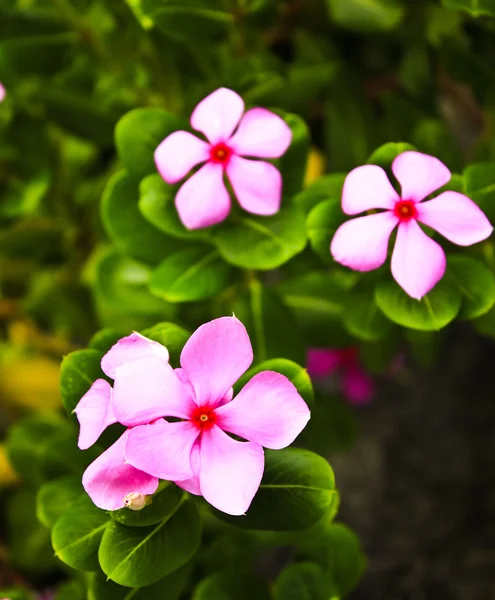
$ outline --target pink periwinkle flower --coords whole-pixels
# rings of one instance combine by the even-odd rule
[[[6,90],[4,86],[3,86],[1,82],[0,83],[0,101],[1,103],[4,99],[6,95]]]
[[[231,200],[223,179],[225,173],[241,206],[247,212],[259,215],[273,215],[280,209],[282,189],[282,176],[275,166],[265,161],[244,159],[245,156],[274,159],[283,155],[291,143],[292,133],[287,124],[277,115],[263,108],[253,108],[244,113],[244,100],[231,89],[220,88],[201,101],[192,113],[190,121],[192,128],[205,135],[207,142],[186,131],[177,131],[169,135],[157,148],[154,155],[157,168],[160,174],[167,183],[174,184],[180,181],[197,165],[206,163],[181,186],[176,196],[175,201],[180,219],[188,229],[204,228],[224,221],[230,212]]]
[[[370,271],[383,265],[387,257],[389,237],[398,224],[397,236],[391,262],[392,275],[409,296],[418,300],[429,292],[443,276],[446,268],[446,259],[443,249],[421,229],[418,222],[431,227],[452,243],[462,246],[469,246],[490,237],[493,229],[486,216],[476,204],[466,196],[454,191],[443,192],[434,199],[423,202],[426,197],[446,184],[452,176],[447,167],[437,158],[413,151],[407,151],[396,157],[392,164],[392,172],[401,185],[402,192],[400,196],[391,185],[384,170],[377,165],[365,165],[352,170],[345,180],[342,197],[342,207],[345,214],[353,215],[373,209],[385,209],[385,211],[357,218],[346,222],[338,228],[331,243],[331,253],[336,261],[357,271]]]
[[[309,348],[307,354],[307,369],[310,376],[315,379],[321,379],[337,373],[340,375],[340,381],[341,391],[343,395],[351,404],[358,405],[364,405],[369,403],[372,399],[375,393],[375,385],[373,380],[364,370],[359,361],[358,355],[356,347],[350,347],[341,349],[319,348]]]
[[[94,461],[83,474],[83,485],[95,504],[104,509],[113,510],[126,506],[126,499],[153,493],[160,479],[173,481],[192,494],[201,495],[216,508],[229,514],[240,515],[246,512],[260,484],[264,468],[264,448],[282,449],[294,441],[310,419],[309,409],[291,382],[278,372],[266,371],[256,374],[233,399],[233,385],[252,363],[253,355],[250,339],[242,323],[236,317],[223,317],[202,325],[189,339],[181,353],[181,368],[175,370],[169,365],[167,348],[135,333],[121,340],[103,357],[101,365],[105,374],[114,380],[113,389],[105,380],[97,379],[75,409],[80,425],[79,448],[86,448],[93,444],[108,425],[118,422],[128,427],[120,439]],[[237,441],[228,433],[238,436],[246,441]],[[163,417],[180,419],[170,423]]]

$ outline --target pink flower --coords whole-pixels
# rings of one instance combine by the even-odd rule
[[[230,211],[230,196],[224,183],[225,173],[242,208],[251,213],[261,215],[272,215],[278,212],[281,202],[282,178],[277,168],[268,162],[248,160],[244,156],[260,158],[277,158],[283,155],[291,143],[292,133],[287,124],[278,116],[264,108],[252,108],[244,114],[244,102],[238,94],[226,88],[220,88],[201,101],[191,115],[191,127],[207,137],[208,143],[186,131],[177,131],[169,135],[155,150],[155,163],[160,174],[167,183],[174,184],[181,180],[197,165],[206,163],[181,186],[175,200],[180,219],[188,229],[204,228],[218,223],[226,219]]]
[[[278,449],[286,447],[299,435],[309,419],[309,409],[291,382],[283,375],[269,371],[260,372],[251,379],[233,400],[232,386],[249,367],[253,358],[251,343],[243,324],[234,317],[223,317],[203,325],[190,337],[181,354],[181,368],[174,371],[168,363],[168,354],[165,348],[136,334],[123,339],[102,359],[102,367],[106,374],[115,379],[113,390],[96,381],[76,409],[81,426],[79,445],[84,448],[96,440],[107,425],[117,421],[129,427],[120,439],[89,466],[83,477],[83,485],[95,503],[102,508],[113,509],[124,506],[124,499],[131,493],[149,494],[159,478],[173,481],[192,494],[202,495],[212,505],[228,514],[241,515],[247,510],[260,484],[264,467],[264,447]],[[236,440],[225,432],[244,438],[245,442]],[[92,393],[99,396],[99,402],[91,402]],[[170,423],[161,417],[181,419]]]
[[[307,369],[311,377],[316,379],[326,377],[339,371],[341,374],[341,382],[342,393],[349,402],[356,405],[361,405],[368,404],[372,399],[375,393],[375,386],[373,380],[363,369],[359,362],[356,346],[342,349],[329,349],[309,348],[307,355]]]
[[[447,259],[441,247],[423,232],[418,222],[431,227],[453,243],[462,246],[468,246],[479,242],[491,236],[493,228],[481,209],[465,195],[452,191],[445,191],[432,200],[422,202],[427,196],[447,183],[451,177],[451,173],[444,164],[434,157],[412,151],[408,151],[397,156],[392,165],[392,171],[402,187],[401,197],[391,185],[383,169],[375,165],[365,165],[352,170],[345,180],[342,198],[342,207],[345,214],[353,215],[373,209],[386,209],[385,211],[348,221],[339,227],[331,243],[331,253],[336,261],[357,271],[370,271],[383,265],[387,256],[389,236],[398,224],[398,231],[391,262],[392,275],[400,286],[413,298],[419,299],[430,291],[444,275]]]
[[[1,103],[4,99],[6,95],[6,90],[4,86],[0,82],[0,101]]]

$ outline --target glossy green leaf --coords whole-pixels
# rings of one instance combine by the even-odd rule
[[[157,524],[165,520],[175,513],[183,500],[184,494],[183,490],[170,482],[166,482],[163,490],[155,494],[150,498],[151,502],[145,506],[142,510],[136,511],[125,508],[110,512],[110,516],[117,522],[127,526],[144,527]]]
[[[38,491],[36,499],[36,512],[38,520],[46,527],[51,528],[59,517],[69,508],[74,501],[80,497],[83,492],[81,481],[81,477],[77,475],[70,475],[52,481],[44,483]]]
[[[366,559],[363,553],[359,539],[356,534],[344,525],[337,523],[329,525],[325,558],[326,567],[332,581],[339,592],[339,597],[345,597],[359,582],[366,567]]]
[[[328,511],[334,500],[336,493],[333,471],[325,459],[307,450],[291,448],[277,451],[266,450],[265,455],[265,472],[259,489],[245,517],[232,517],[218,511],[214,513],[221,519],[241,528],[271,531],[293,531],[307,529],[319,521]]]
[[[391,30],[397,26],[403,18],[405,11],[404,5],[398,0],[326,0],[329,12],[331,17],[336,24],[342,27],[357,31],[370,32]]]
[[[333,586],[328,576],[318,564],[309,562],[302,562],[291,565],[283,570],[278,577],[274,585],[274,600],[338,600],[339,596],[336,589]]]
[[[106,328],[96,332],[91,338],[88,343],[88,348],[100,351],[106,353],[115,344],[123,337],[123,333],[110,328]]]
[[[464,171],[463,175],[464,179],[464,193],[475,202],[485,213],[492,223],[495,221],[495,162],[490,163],[478,163],[469,165]]]
[[[290,380],[307,403],[311,405],[314,400],[314,393],[311,380],[306,369],[291,361],[286,359],[272,359],[263,362],[248,370],[239,380],[234,387],[237,394],[247,382],[255,375],[263,371],[274,371],[283,374]]]
[[[373,342],[378,341],[386,337],[390,334],[392,327],[391,321],[387,319],[379,309],[375,300],[373,288],[358,285],[348,297],[345,305],[345,309],[342,313],[343,324],[351,334],[364,341]]]
[[[191,600],[270,600],[271,596],[266,582],[253,573],[249,573],[241,571],[222,571],[210,575],[201,581],[194,590]]]
[[[454,286],[458,287],[462,298],[462,305],[458,316],[462,319],[474,319],[481,316],[489,311],[495,303],[495,278],[493,272],[479,260],[468,256],[458,255],[449,255],[447,266],[447,276]]]
[[[157,147],[168,135],[177,130],[187,128],[187,124],[180,118],[162,109],[156,108],[137,108],[127,113],[120,119],[115,128],[115,142],[120,159],[123,165],[129,173],[137,177],[142,177],[151,173],[156,173],[156,167],[154,161],[154,153]],[[137,203],[138,196],[134,199]]]
[[[232,267],[221,259],[217,250],[205,245],[196,245],[184,250],[171,254],[160,263],[151,276],[149,286],[151,293],[171,303],[190,302],[204,300],[214,297],[228,287],[232,279]]]
[[[139,190],[140,194],[139,201],[139,209],[141,213],[152,225],[166,234],[179,239],[202,239],[208,237],[208,229],[194,230],[189,230],[181,223],[175,204],[175,198],[179,186],[167,184],[159,174],[150,174],[141,181]]]
[[[223,258],[228,262],[241,268],[267,270],[278,267],[303,250],[306,244],[306,235],[303,213],[296,208],[284,207],[275,216],[261,217],[245,214],[234,217],[215,228],[212,234],[212,238]]]
[[[394,159],[405,151],[416,150],[416,148],[410,144],[405,142],[391,142],[383,145],[378,148],[372,153],[368,159],[368,164],[378,165],[384,168],[390,168]]]
[[[464,10],[476,17],[489,16],[495,17],[495,0],[442,0],[443,5],[449,8]]]
[[[185,344],[191,335],[188,331],[173,323],[163,322],[142,331],[142,335],[160,343],[168,349],[170,357],[170,363],[174,366],[179,367],[180,355]]]
[[[84,494],[69,507],[56,522],[52,530],[52,544],[57,557],[72,568],[85,571],[94,571],[98,569],[98,548],[105,529],[109,524],[109,517],[107,513],[96,507],[88,496]]]
[[[404,292],[395,281],[385,280],[377,285],[375,292],[376,303],[381,311],[392,321],[402,326],[423,331],[433,331],[441,329],[453,320],[459,312],[461,305],[461,296],[459,292],[445,277],[425,296],[420,300],[413,299]]]
[[[128,175],[125,171],[118,171],[108,182],[102,197],[101,208],[101,217],[105,228],[110,238],[121,252],[134,258],[154,265],[177,248],[178,242],[167,237],[152,226],[141,214],[138,207],[139,195],[139,180]]]
[[[61,367],[60,382],[61,395],[65,409],[70,415],[81,398],[89,389],[95,380],[104,377],[100,365],[104,352],[94,349],[86,349],[84,350],[77,350],[64,357]]]
[[[308,212],[318,204],[331,198],[337,198],[340,200],[342,193],[342,189],[347,173],[331,173],[320,177],[306,188],[294,197],[295,204],[305,212]]]
[[[185,564],[198,549],[201,536],[201,523],[197,507],[192,501],[186,500],[174,512],[169,514],[159,523],[146,527],[128,527],[112,520],[104,534],[99,551],[99,560],[102,569],[109,579],[118,584],[133,587],[141,587],[150,585],[175,571]]]
[[[330,243],[338,227],[349,218],[342,211],[340,198],[335,197],[317,204],[309,213],[306,220],[307,233],[312,249],[322,258],[329,263],[333,262],[330,252]]]

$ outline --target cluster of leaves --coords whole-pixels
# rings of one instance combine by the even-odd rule
[[[494,0],[305,0],[4,0],[0,9],[0,79],[8,94],[0,109],[0,290],[13,312],[0,303],[0,319],[30,318],[37,327],[76,345],[90,347],[67,356],[62,367],[62,399],[68,414],[100,373],[100,356],[119,337],[137,329],[168,346],[174,363],[189,331],[214,317],[234,312],[248,328],[255,351],[255,369],[274,369],[288,376],[311,405],[313,419],[299,441],[306,448],[267,453],[267,468],[261,489],[247,517],[227,519],[186,496],[173,485],[163,486],[143,512],[104,513],[92,505],[79,484],[83,469],[119,434],[115,425],[96,450],[78,451],[76,420],[57,415],[33,416],[10,427],[7,452],[24,486],[6,497],[11,562],[40,586],[52,582],[51,576],[71,579],[57,590],[57,598],[181,598],[271,598],[275,600],[343,598],[358,581],[364,559],[354,534],[334,520],[338,502],[332,470],[319,455],[346,447],[354,436],[351,416],[338,399],[313,391],[304,366],[307,347],[342,347],[358,344],[367,369],[381,373],[404,341],[421,364],[433,359],[437,333],[455,319],[472,321],[479,332],[495,337],[495,263],[492,240],[463,252],[439,239],[449,256],[446,277],[420,302],[407,297],[392,279],[387,267],[365,276],[335,266],[328,249],[334,231],[345,220],[340,207],[341,186],[349,169],[368,162],[388,169],[395,155],[411,147],[439,157],[456,173],[447,187],[468,194],[495,223],[495,144],[489,125],[494,116]],[[156,172],[152,154],[158,144],[173,130],[189,128],[187,117],[199,100],[221,85],[238,91],[249,105],[263,105],[281,114],[293,131],[293,144],[277,163],[284,180],[282,211],[271,217],[256,217],[234,208],[227,221],[209,229],[189,232],[179,221],[173,201],[178,187],[167,185]]]

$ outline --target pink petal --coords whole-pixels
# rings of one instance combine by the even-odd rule
[[[184,178],[192,168],[200,163],[208,160],[210,156],[209,145],[192,134],[185,131],[176,131],[163,140],[156,149],[154,155],[155,163],[160,174],[167,183],[173,184]]]
[[[157,342],[149,339],[134,331],[132,334],[119,340],[103,357],[101,363],[101,367],[104,373],[110,378],[115,379],[117,370],[119,367],[128,362],[142,358],[146,356],[159,356],[164,362],[168,363],[169,355],[167,348]]]
[[[229,145],[237,154],[265,158],[277,158],[283,155],[290,145],[292,138],[292,131],[282,118],[272,112],[262,108],[253,108],[245,113],[236,132],[229,141]]]
[[[195,405],[188,395],[171,366],[158,357],[150,356],[126,364],[120,367],[115,381],[113,398],[115,414],[119,422],[127,426],[134,426],[148,423],[158,418],[167,416],[171,417],[188,418]]]
[[[354,169],[347,175],[344,184],[342,194],[342,209],[344,213],[351,215],[357,214],[372,209],[380,208],[387,209],[393,209],[397,200],[399,200],[399,196],[391,184],[385,172],[381,167],[374,165],[365,165]]]
[[[244,100],[235,92],[226,88],[219,88],[204,99],[197,105],[191,116],[191,126],[195,129],[203,133],[212,144],[222,141],[226,141],[232,134],[239,122],[244,111]]]
[[[271,449],[281,449],[292,443],[305,427],[310,417],[309,408],[289,379],[283,375],[272,371],[264,371],[255,375],[244,387],[233,401],[216,409],[217,423],[221,429]]]
[[[225,220],[230,211],[230,197],[223,180],[223,165],[214,163],[208,163],[183,184],[176,195],[175,202],[180,219],[188,229],[199,229],[213,225]]]
[[[343,223],[337,230],[331,242],[330,250],[333,257],[336,261],[355,270],[362,271],[368,271],[378,268],[385,262],[387,255],[389,238],[392,231],[398,223],[398,218],[390,211],[356,218]]]
[[[340,351],[338,350],[314,348],[309,348],[307,352],[307,370],[310,376],[314,378],[320,378],[331,374],[339,367],[341,362]]]
[[[136,427],[130,430],[127,441],[125,451],[126,461],[136,468],[164,480],[174,480],[189,479],[194,475],[191,465],[191,454],[192,448],[200,432],[194,424],[188,421],[169,423],[162,418],[153,423]]]
[[[4,99],[6,95],[6,91],[4,86],[0,83],[0,101],[1,103]]]
[[[406,151],[395,158],[392,164],[392,170],[395,176],[401,185],[402,192],[401,197],[405,200],[412,200],[419,202],[436,190],[448,183],[451,178],[451,174],[448,168],[438,159],[432,156],[413,151]]]
[[[391,268],[393,276],[397,282],[409,296],[419,300],[433,288],[444,275],[446,264],[446,258],[442,249],[436,242],[426,235],[415,220],[411,219],[410,221],[401,223],[398,229],[397,237],[391,261]]]
[[[375,393],[375,386],[372,378],[358,366],[357,366],[347,368],[342,379],[342,391],[344,396],[351,404],[358,405],[364,405],[369,403],[372,399]]]
[[[117,422],[113,409],[112,402],[112,389],[109,383],[102,379],[98,379],[92,385],[88,392],[83,396],[74,410],[77,416],[80,426],[78,445],[81,450],[85,450],[94,444],[103,432],[108,426]]]
[[[243,324],[235,317],[222,317],[211,321],[199,327],[192,335],[186,343],[181,355],[181,366],[187,374],[195,392],[196,400],[199,405],[217,406],[226,396],[233,385],[249,367],[253,359],[253,352],[248,334]]]
[[[86,469],[82,479],[83,486],[95,505],[104,510],[116,510],[124,507],[124,498],[131,493],[139,493],[145,495],[153,494],[156,490],[158,485],[158,479],[134,468],[130,465],[125,463],[124,453],[128,432],[127,430],[114,444],[103,453]]]
[[[418,220],[434,229],[450,241],[461,246],[468,246],[486,239],[491,235],[493,228],[483,211],[471,200],[466,196],[460,193],[452,191],[448,191],[441,194],[436,198],[418,205]]]
[[[278,212],[281,204],[282,186],[282,177],[277,168],[271,164],[263,161],[252,161],[232,154],[226,169],[228,177],[241,207],[251,213],[261,215],[272,215]]]
[[[230,437],[215,424],[211,430],[203,432],[200,445],[200,486],[202,495],[212,506],[230,515],[242,515],[247,511],[260,485],[264,469],[264,455],[263,448],[258,444],[250,442],[238,442]]]
[[[201,492],[199,479],[200,457],[200,437],[193,446],[190,458],[191,458],[191,466],[194,474],[192,478],[185,480],[175,481],[176,485],[188,492],[195,495],[201,495]]]

